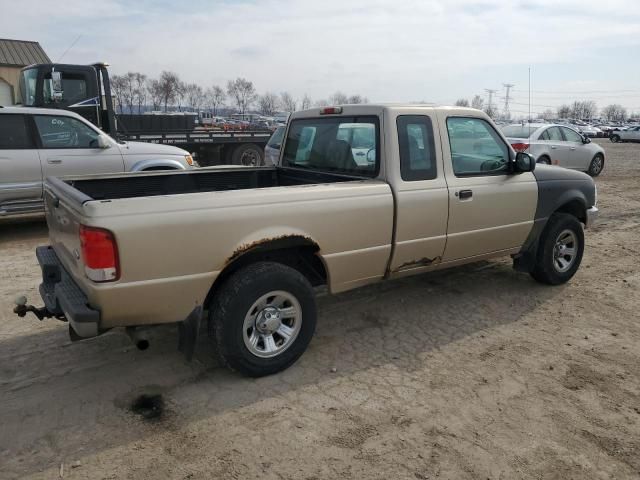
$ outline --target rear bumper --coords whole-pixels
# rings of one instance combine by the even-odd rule
[[[599,211],[597,207],[593,206],[587,210],[586,221],[585,227],[590,228],[596,220],[599,214]]]
[[[87,338],[97,336],[99,332],[100,312],[89,307],[87,298],[77,285],[65,270],[51,246],[36,247],[36,255],[42,271],[43,281],[39,287],[39,291],[48,311],[56,315],[64,315],[78,336]]]

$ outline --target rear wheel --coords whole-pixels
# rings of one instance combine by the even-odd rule
[[[296,270],[281,264],[272,262],[259,262],[241,269],[228,278],[215,295],[209,307],[209,333],[220,361],[230,368],[250,376],[257,377],[272,374],[285,369],[295,362],[305,351],[315,331],[316,319],[316,306],[313,288],[305,277]]]
[[[549,157],[545,155],[542,155],[539,159],[538,157],[537,163],[551,165],[551,161]]]
[[[542,283],[553,285],[565,283],[573,277],[579,268],[582,259],[584,248],[584,234],[581,223],[572,215],[561,213],[556,213],[551,216],[541,236],[535,265],[531,274],[533,278]]]
[[[587,172],[590,176],[595,177],[599,175],[602,171],[604,166],[604,156],[599,153],[594,156],[591,162],[589,168]]]
[[[231,156],[231,162],[233,165],[256,166],[264,165],[264,150],[254,144],[244,144],[235,148]]]
[[[615,135],[615,134],[610,136],[610,141],[614,143],[618,143],[621,140],[619,135]]]

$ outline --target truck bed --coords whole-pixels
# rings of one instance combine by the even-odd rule
[[[138,174],[86,179],[67,179],[66,183],[93,200],[108,200],[128,198],[205,192],[262,188],[299,185],[346,182],[361,179],[352,176],[296,169],[273,167],[191,170],[184,172],[159,172],[151,174]]]

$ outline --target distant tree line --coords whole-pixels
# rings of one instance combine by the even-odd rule
[[[150,105],[154,111],[209,111],[216,115],[223,109],[229,106],[243,114],[253,109],[268,117],[282,111],[290,113],[316,106],[366,103],[368,99],[359,94],[347,95],[339,91],[326,99],[314,101],[305,93],[302,98],[296,98],[290,93],[285,91],[280,93],[269,92],[258,94],[252,81],[240,77],[227,82],[226,88],[216,85],[205,88],[197,84],[183,82],[177,73],[164,70],[156,80],[138,72],[128,72],[122,75],[112,75],[111,80],[111,89],[119,113],[143,113]]]

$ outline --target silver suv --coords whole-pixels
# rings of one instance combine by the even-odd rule
[[[75,113],[69,111],[38,108],[14,107],[0,107],[0,217],[18,214],[43,211],[43,179],[48,177],[156,170],[174,170],[193,168],[194,162],[189,152],[172,146],[135,142],[118,142]]]

